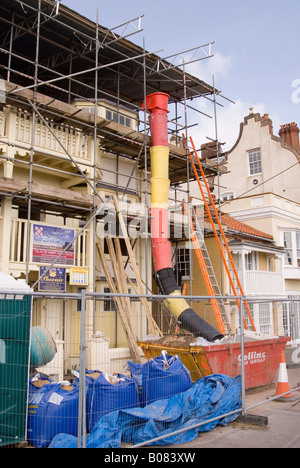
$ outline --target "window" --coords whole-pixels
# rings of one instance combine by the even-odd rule
[[[284,336],[291,336],[291,312],[290,303],[283,303],[283,322],[284,332]]]
[[[259,317],[260,333],[269,334],[273,333],[272,332],[272,319],[271,315],[270,304],[268,303],[260,303],[259,306]]]
[[[262,173],[261,153],[260,148],[248,151],[249,171],[250,175],[254,175],[257,174]]]
[[[274,334],[273,323],[273,311],[272,307],[273,307],[272,303],[255,303],[247,302],[248,306],[251,316],[256,328],[257,332],[263,334]],[[249,331],[254,331],[248,314],[246,308],[244,310],[244,317]],[[240,312],[237,307],[237,321],[240,326]]]
[[[288,232],[284,232],[283,235],[283,240],[285,251],[285,265],[287,266],[291,266],[300,268],[300,232],[294,232],[290,231]]]
[[[300,233],[297,232],[296,235],[296,243],[297,259],[297,267],[300,267]]]
[[[257,252],[251,252],[245,255],[245,266],[247,271],[257,271],[258,269],[258,257]]]
[[[244,308],[244,317],[248,330],[253,331],[253,329],[251,321],[247,310],[245,306]],[[247,303],[248,307],[252,320],[253,322],[254,320],[254,304],[252,303]],[[241,327],[240,316],[240,311],[238,306],[236,309],[236,318],[237,322],[239,325],[239,327]]]
[[[104,311],[116,311],[116,307],[115,302],[113,298],[105,298],[104,301]],[[104,293],[108,293],[107,294],[111,292],[110,288],[104,288]]]
[[[182,248],[178,248],[177,252],[176,253],[176,261],[177,269],[181,274],[183,279],[185,279],[189,278],[191,273],[190,270],[190,249]]]
[[[289,302],[283,303],[283,318],[284,332],[285,336],[288,336],[292,338],[292,341],[300,342],[300,295],[296,292],[288,292],[288,298],[292,300]]]
[[[121,125],[131,128],[131,120],[130,118],[125,116],[126,115],[118,115],[118,113],[117,112],[113,112],[109,110],[106,110],[106,119],[114,121],[115,123],[119,123]]]
[[[292,245],[292,233],[290,232],[285,232],[284,235],[284,239],[285,257],[285,265],[291,265],[293,264]]]
[[[225,192],[221,194],[221,201],[225,201],[232,200],[236,197],[235,196],[233,191],[228,191],[230,192]]]
[[[273,270],[273,263],[272,258],[269,254],[269,256],[267,256],[267,271],[272,272]]]
[[[119,238],[120,247],[121,249],[121,253],[123,257],[128,257],[129,255],[127,248],[127,246],[124,238]],[[105,254],[109,254],[109,250],[107,242],[107,240],[105,237],[104,242],[104,252]],[[113,245],[115,251],[115,247],[113,243]]]

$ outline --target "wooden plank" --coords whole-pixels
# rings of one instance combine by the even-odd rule
[[[115,246],[116,250],[117,265],[118,265],[120,280],[121,286],[123,293],[129,294],[128,293],[128,288],[126,279],[125,268],[122,256],[120,243],[119,238],[115,238],[114,241]],[[132,322],[131,305],[130,298],[128,297],[124,297],[124,299],[126,303],[126,310],[128,310],[128,312],[130,319],[131,324]]]
[[[133,356],[133,359],[137,362],[141,362],[140,352],[139,348],[137,344],[136,337],[133,336],[132,331],[128,323],[125,312],[124,312],[122,303],[119,297],[114,297],[114,299],[120,318],[123,328],[127,338],[129,347]],[[96,243],[96,245],[107,282],[112,293],[116,294],[117,292],[115,285],[109,270],[105,255],[100,243]]]
[[[33,182],[31,187],[32,195],[48,201],[54,200],[55,201],[63,201],[75,205],[89,207],[93,207],[93,196],[86,194],[58,187],[48,185],[44,185],[34,182]],[[25,194],[29,194],[29,183],[26,181],[21,181],[16,179],[12,179],[5,177],[0,177],[0,192],[7,193],[14,193],[21,192]]]
[[[28,193],[28,182],[9,178],[7,177],[0,177],[0,192],[10,193],[21,192]]]
[[[127,248],[129,259],[130,257],[131,266],[134,272],[136,278],[137,284],[137,288],[140,294],[144,295],[145,294],[139,270],[136,261],[134,253],[129,239],[127,230],[124,221],[123,217],[119,210],[119,203],[117,198],[114,193],[113,198],[116,210],[118,214],[119,221],[122,231],[124,239]],[[143,305],[147,317],[150,330],[150,333],[156,336],[162,336],[162,333],[153,318],[149,306],[148,302],[145,298],[141,297],[140,300]]]
[[[128,289],[127,287],[125,275],[122,275],[123,266],[122,261],[117,258],[112,240],[110,236],[107,236],[106,239],[109,251],[110,258],[111,260],[118,292],[121,294],[128,294]],[[130,306],[130,299],[127,297],[120,297],[128,325],[131,329],[133,335],[135,335],[133,326],[132,321]]]

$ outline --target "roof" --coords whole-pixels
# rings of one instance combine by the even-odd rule
[[[155,54],[147,51],[127,39],[83,16],[62,4],[52,0],[0,0],[0,38],[2,55],[0,53],[0,79],[6,80],[6,104],[16,108],[26,105],[25,110],[31,111],[33,102],[38,95],[39,110],[59,124],[66,122],[70,125],[80,125],[87,133],[94,132],[94,117],[86,112],[86,116],[72,105],[77,98],[93,103],[105,99],[115,102],[116,106],[125,106],[132,111],[139,111],[146,95],[156,92],[164,92],[170,95],[169,103],[192,107],[186,101],[213,94],[213,87],[171,63]],[[98,117],[97,122],[97,134],[103,137],[102,144],[105,151],[139,161],[139,168],[150,167],[150,154],[142,155],[142,149],[151,139],[148,134],[147,124],[143,120],[138,132],[129,131],[128,128]],[[170,143],[170,179],[172,184],[186,183],[188,178],[193,176],[187,169],[187,155],[185,149]],[[208,174],[216,174],[225,170],[208,162],[204,164]],[[37,45],[40,57],[36,61]],[[39,4],[41,4],[41,13],[39,16]],[[38,28],[38,19],[40,15],[40,23]]]
[[[99,74],[98,79],[98,99],[118,96],[122,105],[122,99],[133,106],[141,106],[145,95],[162,90],[170,95],[170,102],[184,102],[185,95],[183,83],[184,79],[183,70],[158,56],[117,35],[107,28],[99,25],[67,7],[61,4],[57,15],[54,0],[41,0],[41,21],[39,35],[40,62],[38,77],[40,81],[39,90],[57,99],[68,101],[68,93],[71,83],[67,77],[71,74],[77,73],[72,79],[72,94],[88,99],[95,99],[95,60],[97,55],[96,44],[97,31],[99,40],[98,59]],[[25,0],[19,1],[1,0],[0,5],[1,30],[0,34],[1,48],[9,53],[11,28],[15,28],[13,43],[13,64],[11,72],[11,81],[22,86],[32,85],[35,72],[38,0]],[[213,93],[213,88],[201,80],[187,73],[186,78],[186,98],[190,99],[199,96]],[[0,65],[4,74],[7,66],[7,57],[3,52]],[[58,78],[52,85],[45,86],[41,83]],[[146,74],[146,89],[144,89],[144,66]]]
[[[232,147],[225,153],[225,159],[227,162],[229,156],[236,148],[239,144],[241,140],[245,126],[247,126],[250,119],[254,119],[256,122],[260,123],[261,127],[269,126],[269,130],[270,138],[280,144],[282,148],[284,148],[290,151],[295,155],[300,163],[300,150],[292,145],[285,142],[284,138],[277,136],[273,134],[273,125],[272,121],[269,116],[269,114],[265,114],[262,116],[258,113],[254,113],[250,111],[249,115],[244,117],[244,121],[240,123],[239,135],[236,141]],[[292,128],[298,128],[297,124],[293,123],[280,126],[286,129],[292,126]]]
[[[243,234],[247,236],[247,235],[252,237],[253,236],[261,239],[262,238],[271,241],[273,241],[273,236],[266,233],[262,231],[256,229],[246,224],[239,221],[227,214],[222,214],[221,217],[222,223],[226,225],[228,229],[234,231],[239,234]]]

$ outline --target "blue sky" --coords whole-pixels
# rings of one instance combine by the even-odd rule
[[[217,125],[219,140],[226,142],[225,149],[231,147],[238,135],[240,123],[249,112],[249,107],[253,106],[255,112],[268,113],[273,122],[274,132],[277,136],[281,124],[297,122],[300,127],[300,48],[299,33],[300,2],[296,0],[252,0],[248,2],[237,0],[213,0],[209,2],[201,0],[164,0],[138,1],[134,0],[102,2],[98,0],[62,0],[63,4],[95,21],[97,9],[99,10],[99,24],[111,28],[140,15],[144,15],[142,22],[143,31],[128,38],[140,46],[145,38],[146,49],[153,52],[163,49],[158,55],[165,57],[210,42],[215,42],[212,49],[214,57],[188,66],[187,71],[212,85],[212,75],[214,75],[216,88],[236,103],[232,104],[225,100],[220,100],[224,107],[217,106]],[[197,123],[197,139],[214,138],[215,134],[214,120],[196,114],[191,117],[190,123]],[[213,115],[213,107],[202,99],[198,104],[203,111]]]

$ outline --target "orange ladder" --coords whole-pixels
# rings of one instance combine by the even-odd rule
[[[213,308],[220,332],[225,335],[225,326],[227,329],[228,333],[231,333],[231,326],[226,311],[223,299],[216,297],[221,295],[217,280],[210,258],[205,242],[203,232],[199,224],[195,211],[193,207],[188,208],[184,202],[183,205],[185,213],[188,217],[191,231],[191,238],[199,265],[206,287],[208,293],[211,298],[211,304]]]
[[[218,246],[226,271],[234,295],[239,308],[240,310],[240,301],[237,296],[244,296],[243,289],[231,254],[223,228],[212,196],[209,187],[205,174],[198,155],[193,141],[191,137],[190,138],[196,160],[200,170],[201,175],[207,191],[209,201],[212,208],[212,212],[209,207],[203,188],[200,181],[193,157],[188,146],[185,135],[182,135],[186,146],[191,164],[202,196],[209,219],[217,242]],[[237,283],[240,295],[238,294],[237,289],[234,284],[233,280],[219,237],[218,233],[216,229],[214,220],[211,213],[213,212],[216,223],[217,222],[232,270]],[[253,319],[248,305],[245,300],[244,303],[253,331],[256,331]],[[249,329],[244,316],[243,318],[244,328]]]

